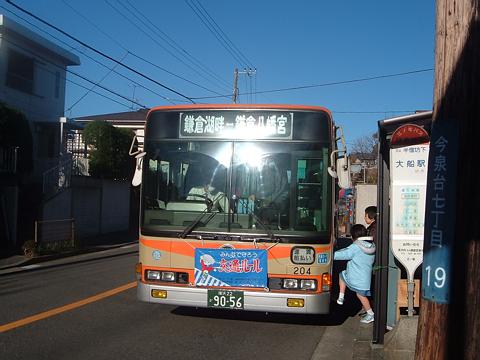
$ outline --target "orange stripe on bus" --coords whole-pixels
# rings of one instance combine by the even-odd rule
[[[141,244],[155,249],[167,251],[170,251],[171,243],[171,241],[152,240],[141,238],[139,240]]]
[[[204,242],[203,245],[201,240],[193,240],[195,241],[187,240],[157,240],[140,238],[140,243],[151,248],[166,251],[177,254],[193,257],[194,255],[195,248],[212,248],[214,244],[211,242]],[[259,243],[259,249],[268,249],[270,246],[269,252],[272,257],[277,259],[290,257],[292,246],[281,246],[279,245],[271,247],[272,243]],[[253,249],[254,247],[252,243],[248,243],[244,244],[235,244],[235,249]],[[329,252],[334,244],[329,244],[316,249],[316,252]],[[224,244],[218,243],[218,248]]]

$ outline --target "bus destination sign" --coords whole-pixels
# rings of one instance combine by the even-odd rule
[[[216,112],[208,111],[209,112],[190,112],[180,113],[180,117],[179,138],[186,138],[244,139],[292,139],[293,118],[294,114],[290,112],[275,111],[267,112],[244,112],[220,111]]]

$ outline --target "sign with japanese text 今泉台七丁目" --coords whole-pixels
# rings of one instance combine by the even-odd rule
[[[458,126],[456,122],[443,119],[438,119],[432,128],[431,151],[430,150],[425,226],[424,259],[422,273],[422,298],[438,303],[449,303],[452,280],[451,273],[452,249],[455,236],[456,212],[456,187],[458,152]]]

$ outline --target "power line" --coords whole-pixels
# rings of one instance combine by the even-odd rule
[[[139,26],[132,21],[129,17],[124,14],[111,3],[107,0],[103,1],[112,8],[116,12],[141,32],[148,37],[155,43],[165,51],[181,63],[190,69],[198,75],[208,81],[210,80],[205,77],[190,65],[185,62],[184,60],[173,53],[159,42],[153,37]],[[191,81],[167,71],[170,74],[180,78],[183,80],[200,87],[208,91],[217,95],[222,96],[217,92],[200,85],[196,84]],[[131,14],[138,19],[138,17],[130,11],[130,15]],[[123,3],[119,2],[120,6],[125,6]],[[165,69],[161,68],[162,70],[166,71]]]
[[[255,94],[261,94],[281,92],[299,90],[318,87],[323,87],[353,83],[362,82],[381,79],[386,78],[396,77],[414,74],[425,72],[433,71],[433,68],[423,69],[410,71],[406,72],[382,75],[370,77],[349,80],[333,82],[317,84],[277,89],[260,91],[256,91]],[[211,97],[193,97],[190,99],[196,100],[211,99],[219,97],[209,96]]]
[[[213,93],[218,94],[218,97],[228,97],[211,90],[201,85],[182,77],[175,74],[146,59],[140,56],[133,53],[128,53],[132,56],[154,67],[164,71],[191,84],[208,91]]]
[[[230,44],[225,40],[217,29],[212,24],[209,20],[201,11],[198,5],[193,2],[189,2],[189,0],[185,0],[186,3],[195,14],[207,28],[211,32],[224,48],[234,59],[236,61],[240,64],[244,64],[245,63],[241,58],[234,50]]]
[[[163,84],[140,72],[136,70],[131,67],[120,62],[112,57],[80,40],[69,34],[63,30],[51,24],[30,12],[17,5],[10,0],[6,0],[9,4],[46,25],[52,28],[85,47],[98,54],[106,58],[111,61],[116,63],[123,67],[140,76],[156,84],[161,87],[174,93],[188,100],[193,103],[196,103],[193,99]]]
[[[67,109],[66,112],[68,112],[74,107],[88,95],[97,85],[93,85],[91,89],[90,89],[84,94]],[[113,68],[109,69],[109,71],[97,82],[98,84],[100,83],[108,77],[114,70],[118,65],[116,64],[114,64]],[[122,62],[128,54],[128,51],[123,57],[121,60]]]
[[[152,29],[153,28],[158,31],[154,31],[161,39],[167,43],[174,49],[182,55],[188,55],[187,59],[207,73],[218,81],[225,87],[229,88],[230,86],[226,81],[218,76],[211,70],[199,60],[181,46],[173,39],[161,29],[160,29],[158,25],[153,22],[135,6],[128,0],[125,0],[126,3],[148,23],[150,24]]]
[[[1,8],[12,14],[30,25],[35,28],[44,33],[68,47],[73,51],[77,52],[81,54],[94,62],[121,77],[146,90],[172,104],[175,104],[175,102],[185,102],[185,100],[176,99],[172,99],[164,96],[153,90],[147,87],[133,79],[115,70],[115,67],[111,68],[89,55],[82,51],[78,49],[73,47],[69,44],[61,39],[48,32],[24,18],[8,9],[0,5],[0,9]],[[122,47],[128,54],[135,56],[126,49]]]
[[[6,41],[11,44],[12,44],[23,51],[28,53],[35,57],[40,59],[46,63],[48,63],[62,70],[78,77],[96,86],[121,98],[134,103],[139,106],[143,108],[148,109],[148,107],[142,104],[137,102],[133,99],[131,99],[108,88],[93,81],[84,76],[72,71],[62,67],[59,65],[37,54],[13,41],[12,41],[7,38],[3,37],[2,40]],[[47,69],[43,69],[43,70],[52,74],[57,75]],[[90,90],[86,86],[85,89]],[[75,83],[75,84],[80,86],[79,84]],[[66,80],[70,80],[68,79],[65,77]]]
[[[124,46],[114,38],[105,32],[87,17],[80,12],[69,4],[64,0],[62,0],[70,9],[104,35],[115,43],[130,55],[136,58],[157,68],[158,69],[193,85],[213,93],[221,95],[203,86],[185,78],[170,71],[152,62],[147,60],[139,55],[131,51]],[[165,97],[144,86],[125,76],[115,71],[115,73],[135,83],[139,86],[159,96],[168,101],[173,100]],[[81,51],[77,50],[84,55],[103,66],[105,66]],[[53,37],[59,41],[64,42],[50,34],[49,35]],[[178,100],[182,102],[186,100]],[[43,32],[45,30],[39,29]]]
[[[192,2],[196,2],[201,9],[208,18],[215,26],[217,30],[221,33],[222,37],[225,41],[231,45],[231,46],[236,52],[245,62],[250,68],[254,68],[255,67],[249,60],[235,45],[230,39],[227,35],[213,18],[204,7],[199,0],[192,0]]]
[[[222,95],[216,92],[172,72],[154,63],[131,51],[121,44],[118,40],[111,36],[87,17],[67,2],[64,0],[61,1],[67,6],[75,13],[99,31],[109,39],[116,43],[119,47],[125,51],[130,55],[150,65],[151,65],[164,72],[188,83],[218,95]],[[145,89],[150,91],[168,101],[171,100],[167,98],[146,88],[142,85],[136,83],[137,85],[142,87]],[[94,61],[98,62],[82,52],[78,51],[88,57]],[[115,72],[117,75],[123,76],[121,73]],[[182,49],[187,55],[189,53]],[[60,41],[62,41],[55,37],[54,38]],[[170,40],[174,42],[173,38]],[[104,67],[106,65],[100,64]],[[167,33],[165,36],[168,37]],[[149,21],[146,17],[145,19]],[[157,29],[161,31],[158,27]],[[53,37],[50,33],[49,35]],[[134,81],[130,79],[130,81]]]

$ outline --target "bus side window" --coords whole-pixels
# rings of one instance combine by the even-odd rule
[[[323,230],[324,225],[322,219],[322,202],[326,200],[322,198],[323,191],[322,166],[322,159],[299,159],[297,162],[297,176],[298,180],[296,205],[297,213],[296,225],[295,228],[299,230],[309,230],[314,231]]]

